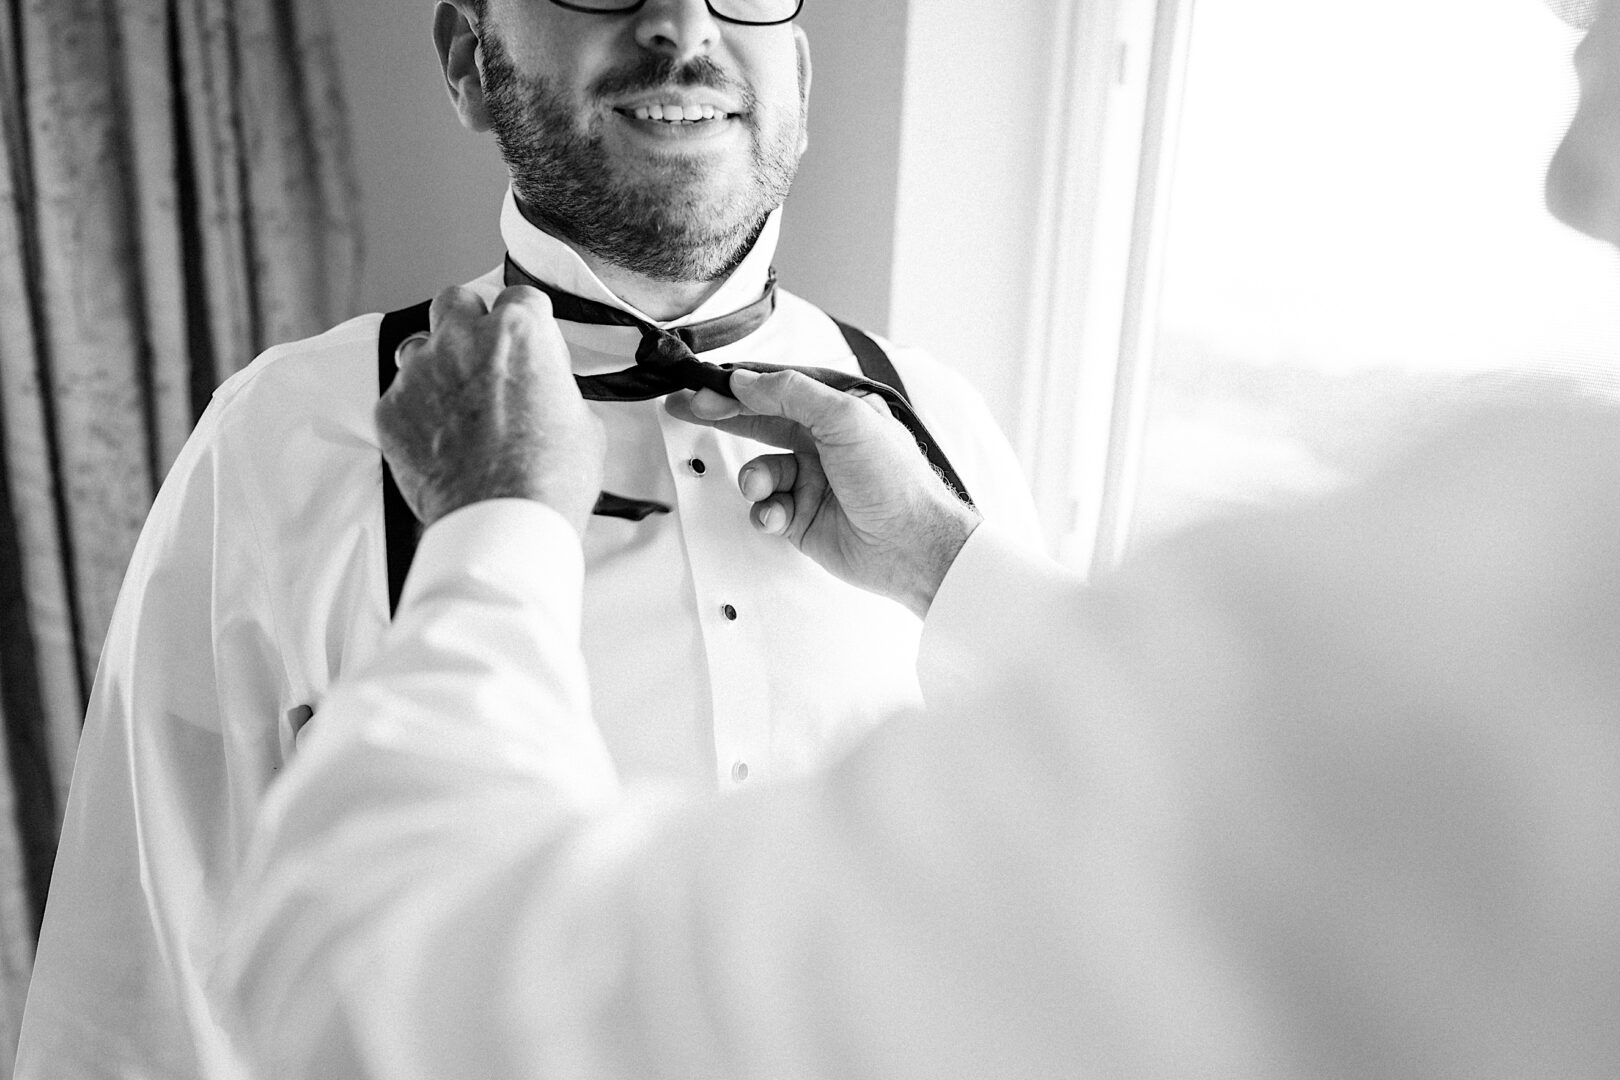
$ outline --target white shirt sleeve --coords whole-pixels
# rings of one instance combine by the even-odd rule
[[[687,805],[619,787],[590,715],[585,672],[577,647],[579,555],[575,537],[558,516],[534,503],[499,501],[460,510],[425,532],[385,653],[325,701],[295,763],[267,799],[258,844],[247,868],[223,972],[242,1043],[265,1077],[442,1077],[941,1076],[971,1065],[979,1075],[1015,1076],[1032,1062],[1056,1066],[1073,1037],[1040,999],[1055,988],[1042,977],[1010,990],[964,973],[1014,962],[1056,923],[1007,920],[1003,907],[1030,882],[998,871],[1001,860],[1038,859],[1018,813],[992,825],[964,819],[957,782],[961,764],[1020,804],[1027,744],[1004,739],[994,718],[969,718],[943,738],[935,721],[898,717],[821,784],[777,784]],[[982,1039],[985,1023],[1006,1036]]]
[[[1003,680],[1009,672],[1052,650],[1049,635],[1083,604],[1084,586],[1077,576],[1030,545],[1029,537],[988,519],[973,531],[944,578],[926,617],[917,666],[926,703],[935,708]]]
[[[823,776],[675,807],[618,789],[594,735],[574,633],[577,575],[568,527],[537,507],[501,504],[464,511],[429,531],[386,657],[324,706],[323,724],[270,800],[224,971],[243,1041],[265,1078],[808,1078],[1293,1077],[1367,1075],[1614,1077],[1620,1050],[1613,1019],[1620,1007],[1620,745],[1616,737],[1620,429],[1606,412],[1579,431],[1557,420],[1529,445],[1499,424],[1417,479],[1343,494],[1315,507],[1231,521],[1176,540],[1070,601],[1046,603],[1041,564],[1017,571],[991,531],[969,543],[929,616],[943,648],[958,615],[980,612],[978,639],[1015,627],[1034,663],[924,716],[895,717]]]
[[[215,956],[218,908],[246,840],[263,785],[280,762],[274,738],[240,739],[237,730],[276,731],[281,714],[281,667],[271,625],[245,613],[267,609],[263,566],[248,530],[219,530],[216,524],[248,506],[237,476],[218,449],[220,406],[215,402],[170,470],[135,548],[107,635],[81,738],[18,1048],[16,1080],[145,1076],[218,1080],[241,1075],[204,991],[207,968]]]
[[[533,858],[580,817],[614,805],[620,792],[612,763],[590,718],[588,678],[578,646],[583,563],[577,537],[561,516],[536,502],[498,499],[453,512],[424,533],[383,651],[322,702],[289,776],[267,796],[260,826],[269,841],[247,865],[233,937],[240,949],[230,962],[253,1050],[265,1076],[453,1076],[473,1058],[444,1069],[418,1061],[403,1073],[393,1070],[394,1051],[372,1047],[364,1071],[351,1070],[352,1039],[424,1040],[423,1055],[437,1061],[442,1024],[427,1021],[442,987],[392,966],[448,940],[433,924],[446,918],[467,931],[487,928],[454,907],[525,858]],[[383,1006],[403,1022],[384,1025],[353,1010]],[[488,926],[503,941],[509,927]]]

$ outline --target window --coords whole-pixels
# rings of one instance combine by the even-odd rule
[[[1083,569],[1109,564],[1124,551],[1210,512],[1333,484],[1460,382],[1493,372],[1556,371],[1620,388],[1620,268],[1611,250],[1558,224],[1542,206],[1543,171],[1573,109],[1576,86],[1569,58],[1578,36],[1535,0],[1361,0],[1349,6],[1284,0],[1113,0],[1122,68],[1107,94],[1105,134],[1087,133],[1094,154],[1082,185],[1069,164],[1067,217],[1089,222],[1089,232],[1062,231],[1062,244],[1085,252],[1083,270],[1066,275],[1086,293],[1080,310],[1093,340],[1060,361],[1061,341],[1085,340],[1084,332],[1050,335],[1044,367],[1110,375],[1032,380],[1025,412],[1036,433],[1023,448],[1038,476],[1064,475],[1064,502],[1048,494],[1042,509],[1068,560]],[[1109,248],[1106,222],[1130,221],[1128,244]],[[1074,443],[1042,451],[1064,423],[1079,432]],[[1063,184],[1056,183],[1051,207],[1062,207]],[[1089,200],[1078,214],[1073,192]]]
[[[1611,251],[1557,223],[1542,206],[1543,172],[1572,110],[1576,86],[1568,58],[1577,36],[1540,5],[1522,0],[1360,0],[1354,5],[1302,5],[1295,0],[1200,0],[1193,20],[1167,225],[1157,331],[1130,532],[1140,542],[1208,510],[1333,483],[1398,424],[1422,420],[1425,405],[1460,380],[1483,372],[1552,369],[1603,379],[1620,372],[1620,277]]]

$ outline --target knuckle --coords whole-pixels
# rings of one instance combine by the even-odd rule
[[[501,331],[509,334],[528,330],[532,325],[532,313],[517,305],[507,304],[498,307],[492,314],[496,327]]]
[[[453,285],[446,287],[440,291],[436,299],[436,305],[455,311],[477,302],[477,294],[473,292],[464,285]]]

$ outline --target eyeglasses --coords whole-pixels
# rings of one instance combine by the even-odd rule
[[[718,19],[730,23],[753,26],[777,25],[791,21],[797,16],[802,8],[804,0],[706,0],[709,12]],[[557,6],[574,11],[610,15],[629,14],[643,7],[647,0],[551,0]]]

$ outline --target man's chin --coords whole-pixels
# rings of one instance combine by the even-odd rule
[[[673,170],[661,177],[638,177],[636,182],[619,188],[627,196],[621,204],[626,220],[644,222],[643,230],[663,244],[700,248],[750,243],[769,213],[759,192],[745,185],[727,184],[731,176],[710,174],[705,170],[694,172]]]
[[[691,153],[674,149],[670,152],[614,155],[612,161],[613,185],[618,191],[634,193],[635,200],[649,204],[693,208],[707,215],[713,213],[717,204],[722,205],[739,197],[747,186],[738,180],[749,173],[749,161],[716,152]]]
[[[722,237],[706,234],[702,236],[684,236],[666,229],[652,238],[641,264],[645,276],[668,282],[712,282],[726,277],[739,265],[750,249],[757,232],[738,232]]]

